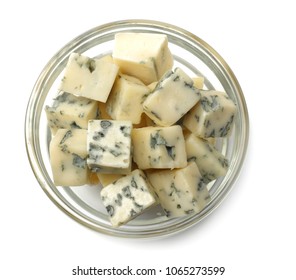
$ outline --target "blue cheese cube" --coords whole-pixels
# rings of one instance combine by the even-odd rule
[[[154,192],[143,171],[136,169],[129,175],[123,177],[102,189],[101,194],[102,201],[109,215],[112,226],[117,227],[121,225],[125,224],[136,217],[148,208],[156,203],[156,200]]]
[[[200,94],[198,89],[194,87],[192,79],[183,71],[179,68],[176,68],[175,71],[170,71],[166,73],[158,83],[153,91],[146,99],[143,104],[144,112],[159,126],[170,126],[176,123],[182,117],[198,102],[200,98]]]
[[[66,92],[61,92],[55,99],[52,106],[46,106],[45,111],[47,116],[48,124],[51,130],[51,133],[54,135],[58,129],[63,129],[78,128],[87,129],[88,125],[88,121],[91,119],[96,119],[100,114],[98,106],[98,102],[82,97],[78,97]]]
[[[193,84],[196,88],[201,89],[203,89],[204,85],[204,77],[200,76],[195,76],[197,77],[193,77],[192,80],[193,80]]]
[[[218,137],[225,137],[229,135],[233,126],[234,120],[236,113],[237,109],[234,103],[228,96],[225,92],[210,90],[212,91],[201,91],[201,99],[190,111],[184,118],[183,124],[193,133],[198,136],[203,138]]]
[[[85,97],[102,102],[106,102],[118,73],[119,69],[117,65],[113,63],[106,59],[93,59],[83,55],[76,53],[72,53],[70,56],[64,72],[64,76],[62,79],[60,86],[60,90],[71,93],[75,95]]]
[[[87,161],[88,166],[93,172],[108,173],[115,173],[126,174],[131,171],[131,137],[132,123],[129,121],[101,120],[90,120],[88,125],[87,146],[87,150],[89,154]]]
[[[189,134],[185,139],[187,158],[188,162],[195,162],[198,167],[200,172],[203,177],[204,182],[207,183],[218,178],[218,177],[225,176],[228,170],[229,165],[228,161],[223,154],[218,151],[210,142],[204,139],[199,138],[192,134]]]
[[[107,109],[107,103],[99,102],[98,101],[99,113],[99,118],[97,119],[103,119],[112,120],[112,117],[108,114]]]
[[[177,126],[165,127],[148,127],[133,129],[132,133],[133,151],[133,159],[140,169],[144,170],[152,168],[160,169],[163,168],[181,168],[186,166],[187,162],[184,138],[183,135],[181,126],[175,125]]]
[[[83,185],[89,183],[89,170],[86,163],[88,154],[87,153],[86,143],[87,141],[87,130],[81,129],[75,129],[71,130],[65,129],[59,129],[56,134],[51,140],[49,149],[50,155],[50,160],[52,169],[54,184],[57,186],[78,186]]]
[[[115,82],[110,95],[107,102],[107,111],[112,118],[116,120],[130,120],[134,124],[139,124],[141,121],[141,116],[143,112],[143,108],[142,104],[150,92],[149,88],[146,86],[138,79],[127,75],[119,74]]]
[[[100,183],[101,183],[102,187],[105,187],[110,184],[114,182],[124,176],[125,175],[119,174],[108,174],[100,173],[96,173]]]
[[[171,170],[164,170],[149,172],[147,176],[157,195],[160,203],[165,212],[168,217],[179,217],[188,214],[198,213],[203,209],[210,199],[210,196],[205,184],[203,182],[202,177],[197,166],[193,161],[184,168]]]
[[[113,51],[113,58],[115,63],[119,65],[121,73],[136,77],[147,85],[160,79],[163,74],[173,66],[173,58],[168,46],[168,40],[166,35],[149,33],[136,33],[123,32],[115,34],[115,43]]]

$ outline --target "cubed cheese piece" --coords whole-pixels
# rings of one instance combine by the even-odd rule
[[[148,85],[147,85],[151,92],[152,91],[155,89],[155,88],[158,82],[156,81],[152,83]]]
[[[86,184],[89,182],[89,171],[86,164],[87,152],[86,144],[87,142],[87,130],[81,129],[74,129],[70,130],[66,129],[59,129],[56,134],[52,139],[50,143],[50,160],[52,169],[54,184],[57,186],[78,186]]]
[[[193,82],[191,78],[187,76],[187,74],[179,68],[176,68],[175,71],[170,71],[160,80],[152,93],[148,96],[143,104],[144,111],[157,125],[162,126],[169,126],[174,124],[194,106],[198,102],[200,98],[200,94],[198,89],[193,86]]]
[[[134,124],[139,124],[141,120],[141,116],[143,112],[143,108],[142,104],[150,92],[149,88],[146,86],[138,79],[127,75],[119,74],[112,89],[112,90],[107,102],[107,112],[113,119],[118,120],[130,120]]]
[[[159,199],[159,201],[165,212],[168,217],[178,217],[187,214],[198,213],[203,209],[209,200],[210,196],[205,184],[203,183],[202,178],[197,166],[194,162],[190,162],[185,168],[179,169],[150,172],[147,174],[148,178],[156,193]]]
[[[129,175],[123,177],[111,184],[102,189],[101,194],[102,201],[108,212],[112,225],[115,227],[125,224],[143,212],[143,211],[156,203],[155,195],[152,188],[145,175],[140,169],[135,170]]]
[[[90,120],[88,127],[87,148],[89,155],[87,162],[88,166],[93,172],[108,173],[116,173],[125,174],[130,172],[131,168],[131,135],[132,125],[130,121],[99,120]]]
[[[98,102],[99,112],[100,113],[98,119],[104,119],[111,120],[113,118],[108,114],[107,109],[107,104],[102,102]]]
[[[193,84],[196,88],[200,89],[203,89],[204,83],[204,77],[198,76],[199,77],[194,77],[192,78],[193,82]]]
[[[118,73],[119,68],[116,64],[112,63],[105,59],[93,59],[83,55],[76,53],[72,53],[69,58],[60,86],[60,90],[71,93],[76,95],[103,102],[107,102],[106,101],[109,95],[114,82]]]
[[[124,176],[125,175],[119,174],[108,174],[100,173],[96,173],[102,186],[105,187],[110,184],[114,182]]]
[[[140,169],[145,170],[145,169],[154,168],[158,169],[163,168],[180,168],[185,167],[187,163],[184,139],[181,126],[172,126],[170,127],[148,127],[136,129],[133,129],[132,133],[133,151],[133,158],[136,163]]]
[[[236,113],[236,107],[233,101],[229,98],[227,94],[223,92],[211,90],[212,91],[201,91],[201,99],[190,111],[184,118],[183,124],[193,133],[198,136],[203,138],[216,137],[225,137],[229,135],[233,126],[234,120]]]
[[[89,173],[89,184],[92,185],[99,185],[100,182],[98,177],[97,174],[98,173],[90,172]]]
[[[110,63],[114,63],[113,58],[111,54],[107,54],[107,55],[102,56],[98,58],[98,59],[102,61],[106,61]]]
[[[166,35],[149,33],[117,33],[115,36],[115,43],[113,53],[114,62],[118,64],[122,73],[130,75],[138,78],[146,84],[149,84],[160,79],[163,74],[173,66],[173,58],[169,49],[167,37]]]
[[[53,135],[55,134],[58,129],[63,128],[63,129],[78,128],[87,129],[89,120],[97,118],[100,114],[97,102],[83,97],[78,97],[66,92],[61,92],[55,99],[52,106],[46,106],[45,109],[49,126]]]
[[[228,167],[228,161],[223,154],[222,154],[211,144],[207,141],[196,136],[192,134],[185,138],[187,157],[188,162],[192,161],[196,163],[202,176],[205,183],[207,183],[218,178],[218,177],[223,176],[227,173]]]

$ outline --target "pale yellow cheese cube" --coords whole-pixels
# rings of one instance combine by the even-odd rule
[[[117,76],[119,68],[116,64],[112,63],[106,59],[93,59],[83,55],[76,53],[72,53],[70,56],[64,72],[64,76],[62,79],[60,86],[60,90],[71,93],[76,95],[103,102],[107,102],[106,101],[109,95],[114,82]]]
[[[87,167],[86,160],[88,156],[86,142],[87,144],[87,130],[81,129],[74,129],[70,130],[66,129],[59,129],[56,134],[51,140],[49,149],[50,153],[50,160],[52,169],[54,184],[57,186],[78,186],[86,184],[89,182],[89,171]]]
[[[181,127],[176,125],[177,126],[165,127],[149,127],[134,129],[132,131],[133,154],[133,158],[138,167],[143,170],[151,168],[159,169],[162,168],[181,168],[186,166],[187,162],[184,138]]]
[[[195,162],[197,165],[202,176],[203,176],[203,181],[207,183],[227,174],[229,163],[225,156],[214,147],[211,143],[204,139],[199,138],[192,134],[191,135],[186,136],[185,140],[187,157],[188,162]]]
[[[150,92],[149,88],[146,86],[138,79],[127,75],[119,74],[115,82],[110,95],[107,102],[107,111],[110,116],[115,120],[130,120],[134,124],[139,124],[141,120],[141,116],[143,112],[143,108],[142,104]]]
[[[98,58],[98,59],[102,61],[106,61],[110,63],[114,63],[114,62],[113,58],[111,54],[107,54],[107,55],[102,56]]]
[[[176,68],[174,71],[170,71],[166,73],[158,83],[154,90],[146,99],[143,104],[144,112],[159,126],[170,126],[176,123],[180,119],[199,101],[200,97],[199,90],[193,86],[193,82],[191,78],[182,70],[180,68]]]
[[[91,100],[65,92],[61,92],[55,99],[52,106],[46,106],[45,111],[47,116],[48,124],[51,130],[51,133],[54,135],[58,129],[65,129],[78,128],[87,129],[89,120],[94,119],[100,116],[100,112],[97,101]]]
[[[113,56],[114,62],[118,64],[121,72],[138,78],[147,85],[160,79],[163,74],[173,66],[173,58],[168,46],[168,40],[166,35],[150,33],[135,33],[124,32],[115,34],[115,43],[113,51]]]
[[[199,77],[194,77],[192,78],[193,82],[193,84],[196,88],[200,89],[203,89],[204,83],[204,77],[198,76]]]
[[[205,206],[209,200],[210,196],[205,184],[203,183],[201,175],[195,162],[191,162],[185,167],[180,169],[168,170],[161,170],[152,172],[148,172],[147,176],[153,187],[159,199],[159,201],[165,212],[168,217],[177,217],[200,212]]]
[[[184,118],[183,123],[191,132],[198,136],[203,138],[218,137],[227,137],[231,132],[234,123],[234,119],[236,114],[237,109],[235,104],[228,96],[225,92],[210,90],[212,91],[201,91],[201,98],[199,102],[194,106]]]
[[[156,81],[152,83],[148,85],[147,85],[151,92],[154,90],[158,82]]]
[[[110,184],[114,182],[120,178],[124,176],[125,175],[119,174],[108,174],[100,173],[96,173],[102,186],[105,187]]]

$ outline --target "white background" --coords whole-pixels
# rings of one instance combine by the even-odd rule
[[[121,277],[75,277],[71,275],[73,268],[94,266],[104,268],[130,266],[134,268],[155,268],[165,270],[165,266],[226,266],[225,275],[218,277],[171,277],[175,279],[295,279],[296,232],[295,227],[296,200],[295,179],[295,132],[296,94],[295,90],[296,40],[296,25],[294,1],[156,1],[152,0],[146,1],[26,1],[2,1],[0,5],[1,57],[0,61],[1,81],[1,136],[0,249],[0,279],[121,279]],[[73,38],[91,28],[104,23],[128,18],[138,18],[160,20],[185,28],[203,39],[216,49],[228,63],[236,75],[244,92],[250,115],[250,138],[248,152],[241,174],[232,191],[220,207],[204,221],[191,229],[172,237],[153,240],[133,240],[110,237],[95,232],[80,225],[61,212],[47,197],[38,184],[28,163],[24,140],[24,119],[26,107],[32,88],[40,72],[53,54]],[[170,279],[159,274],[149,279]]]

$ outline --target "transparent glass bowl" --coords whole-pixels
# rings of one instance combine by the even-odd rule
[[[124,20],[110,23],[93,28],[74,39],[57,52],[44,68],[37,80],[29,100],[26,114],[25,127],[25,138],[28,157],[34,173],[41,187],[52,201],[67,214],[75,220],[84,225],[99,232],[115,236],[135,238],[162,236],[178,232],[198,223],[216,208],[234,185],[243,163],[247,148],[249,124],[246,103],[238,81],[230,68],[224,60],[215,50],[202,40],[193,34],[176,26],[161,22],[146,20]],[[57,86],[60,82],[63,70],[71,53],[76,52],[92,57],[97,57],[112,53],[114,37],[117,32],[149,32],[166,34],[169,41],[169,47],[175,59],[174,67],[179,66],[190,76],[201,75],[205,78],[205,88],[225,91],[236,104],[238,111],[231,136],[218,142],[217,147],[228,158],[230,163],[229,170],[225,177],[219,179],[208,185],[211,196],[211,200],[205,208],[199,213],[175,219],[168,219],[161,214],[160,208],[156,207],[125,225],[114,229],[110,224],[106,211],[101,203],[99,194],[100,186],[62,187],[54,187],[51,172],[48,149],[50,138],[44,107],[51,104],[57,93]]]

